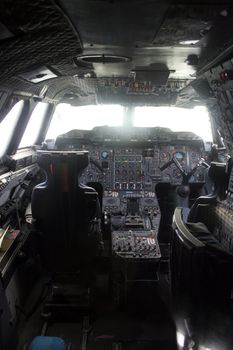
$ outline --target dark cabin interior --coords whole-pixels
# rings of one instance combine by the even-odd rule
[[[0,4],[0,350],[231,350],[233,346],[233,320],[232,316],[233,282],[233,1],[205,0],[2,0]]]

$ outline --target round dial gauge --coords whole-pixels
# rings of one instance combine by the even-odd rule
[[[109,151],[103,150],[102,149],[101,154],[102,159],[107,159],[109,155],[108,152]]]
[[[182,161],[185,157],[185,153],[180,151],[178,151],[174,153],[174,157],[179,161]]]
[[[164,162],[166,162],[170,160],[171,158],[170,153],[168,152],[161,152],[160,155],[160,160]]]

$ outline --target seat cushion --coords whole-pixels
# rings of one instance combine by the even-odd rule
[[[56,337],[42,336],[38,336],[34,338],[28,350],[65,350],[66,348],[65,343],[63,339]]]

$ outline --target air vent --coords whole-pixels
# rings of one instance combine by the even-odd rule
[[[107,64],[126,63],[131,61],[131,59],[130,57],[114,55],[107,55],[101,54],[103,55],[83,55],[78,57],[77,60],[80,61],[90,63],[98,63]]]
[[[38,68],[31,71],[20,74],[19,76],[24,79],[30,82],[35,83],[39,83],[46,80],[52,79],[57,77],[57,75],[48,68],[45,66]]]

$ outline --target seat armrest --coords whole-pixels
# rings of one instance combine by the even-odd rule
[[[183,220],[182,213],[182,208],[176,208],[173,217],[173,229],[174,229],[181,240],[194,246],[198,248],[205,247],[205,244],[204,244],[193,235],[185,224]]]

